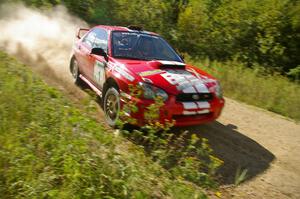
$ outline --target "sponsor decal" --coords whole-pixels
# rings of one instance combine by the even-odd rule
[[[112,63],[113,62],[108,62],[107,64],[108,70],[109,72],[113,72],[115,67],[116,67],[116,64]]]
[[[132,82],[133,81],[136,79],[131,75],[125,71],[125,70],[118,66],[117,66],[113,69],[120,74],[120,75],[124,77],[128,80]]]
[[[124,65],[122,64],[113,63],[109,62],[107,65],[108,69],[108,71],[112,72],[114,71],[118,73],[122,76],[128,80],[132,82],[133,81],[136,79],[122,68],[124,68]]]
[[[145,71],[138,74],[143,77],[145,76],[149,76],[162,73],[163,71],[159,69],[155,69],[157,70],[153,70]]]

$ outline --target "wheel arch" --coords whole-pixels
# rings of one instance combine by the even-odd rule
[[[72,72],[73,62],[76,58],[75,59],[75,55],[72,55],[70,59],[69,65],[69,69],[71,73]]]
[[[107,90],[111,87],[113,87],[117,89],[117,91],[120,91],[120,88],[117,82],[114,78],[110,77],[109,77],[104,84],[103,89],[102,95],[104,96]]]

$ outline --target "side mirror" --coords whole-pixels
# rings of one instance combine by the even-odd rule
[[[108,60],[108,56],[106,52],[101,48],[92,48],[91,53],[92,54],[102,56],[104,57],[107,62]]]

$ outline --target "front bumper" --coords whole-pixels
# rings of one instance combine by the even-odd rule
[[[165,103],[160,109],[159,113],[159,122],[164,123],[167,121],[175,121],[175,126],[188,126],[197,125],[210,122],[216,120],[220,115],[224,106],[225,100],[214,97],[212,100],[204,102],[180,102],[176,101],[176,96],[169,96],[169,99]],[[153,100],[147,100],[133,97],[126,94],[121,96],[121,100],[122,104],[126,103],[129,100],[135,103],[139,111],[135,113],[126,113],[131,117],[136,119],[138,126],[144,126],[146,122],[144,118],[144,115],[147,110],[146,106],[147,107],[153,103]]]

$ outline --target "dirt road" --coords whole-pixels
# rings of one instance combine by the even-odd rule
[[[270,112],[251,106],[246,105],[227,98],[225,110],[217,122],[197,127],[192,127],[188,129],[192,132],[200,132],[201,135],[208,138],[218,157],[225,161],[224,167],[222,168],[221,173],[224,177],[223,188],[223,198],[278,198],[300,198],[300,125],[292,121]],[[243,183],[236,187],[228,187],[227,185],[233,183],[236,171],[238,167],[248,170],[248,179]]]
[[[233,190],[235,198],[300,198],[300,125],[286,119],[278,115],[250,106],[245,105],[228,99],[226,108],[223,115],[218,121],[225,126],[236,126],[236,129],[231,133],[236,133],[245,136],[249,141],[245,143],[240,139],[236,147],[237,151],[240,147],[245,154],[236,155],[235,161],[241,164],[251,172],[250,174],[253,178]],[[218,129],[217,133],[223,132],[223,129]],[[251,138],[255,145],[249,144]]]

